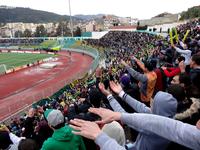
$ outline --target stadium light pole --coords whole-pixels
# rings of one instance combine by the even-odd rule
[[[70,23],[71,35],[73,38],[73,25],[71,13],[71,4],[70,0],[68,0],[69,8],[70,19]]]

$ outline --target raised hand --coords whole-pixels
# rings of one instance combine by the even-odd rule
[[[124,66],[128,66],[128,65],[125,61],[121,60],[121,64]]]
[[[108,96],[110,93],[111,95],[110,91],[106,90],[104,84],[103,83],[99,83],[99,88],[104,95]]]
[[[110,87],[114,93],[115,92],[117,94],[119,94],[122,90],[122,88],[120,84],[118,83],[116,83],[112,81],[110,81]]]
[[[101,118],[101,120],[100,121],[96,121],[96,123],[100,124],[104,124],[109,123],[115,120],[120,120],[121,116],[121,113],[117,112],[114,112],[108,109],[102,108],[91,108],[90,107],[89,112],[99,115]]]
[[[77,131],[72,131],[73,134],[80,135],[87,138],[94,140],[95,140],[98,135],[102,132],[97,124],[95,122],[80,120],[82,119],[75,119],[70,121],[70,125],[69,126],[75,130]]]

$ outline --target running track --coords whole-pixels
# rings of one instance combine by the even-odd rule
[[[8,117],[12,114],[31,104],[37,100],[50,96],[61,88],[67,83],[75,79],[80,75],[87,72],[92,62],[93,58],[85,54],[84,57],[81,53],[77,53],[71,52],[71,56],[66,52],[60,52],[58,59],[55,63],[58,65],[52,69],[42,69],[36,66],[13,73],[6,75],[0,76],[0,121]]]

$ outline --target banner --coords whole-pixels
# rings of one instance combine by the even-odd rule
[[[186,34],[185,34],[183,39],[182,42],[184,43],[190,31],[191,30],[187,30]]]
[[[171,45],[174,45],[173,41],[172,30],[170,30],[170,41]]]

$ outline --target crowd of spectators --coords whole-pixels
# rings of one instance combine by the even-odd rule
[[[26,38],[22,39],[14,38],[2,38],[4,39],[0,39],[0,46],[6,47],[13,46],[29,45],[38,45],[44,41],[43,39],[36,39]]]
[[[64,92],[56,98],[51,99],[41,106],[35,106],[28,111],[25,115],[19,118],[14,118],[12,122],[9,126],[1,125],[0,130],[0,149],[8,149],[33,150],[41,149],[48,150],[55,149],[62,150],[66,149],[73,150],[83,149],[102,150],[133,150],[182,149],[200,149],[200,54],[200,50],[199,27],[200,19],[180,26],[177,29],[179,35],[179,40],[172,43],[169,37],[163,38],[151,34],[135,32],[124,32],[120,31],[110,32],[99,40],[87,40],[86,44],[103,47],[109,50],[104,50],[105,56],[105,66],[99,66],[94,74],[84,80],[79,80],[75,83],[69,84]],[[191,31],[186,40],[182,41],[185,34],[188,29]]]
[[[153,44],[157,39],[155,36],[144,32],[138,33],[140,32],[116,31],[110,31],[109,34],[107,34],[103,37],[99,39],[95,40],[94,39],[90,40],[89,38],[86,43],[94,46],[98,46],[111,49],[118,50],[124,49],[127,50],[136,50],[140,51],[140,50],[145,48]]]

